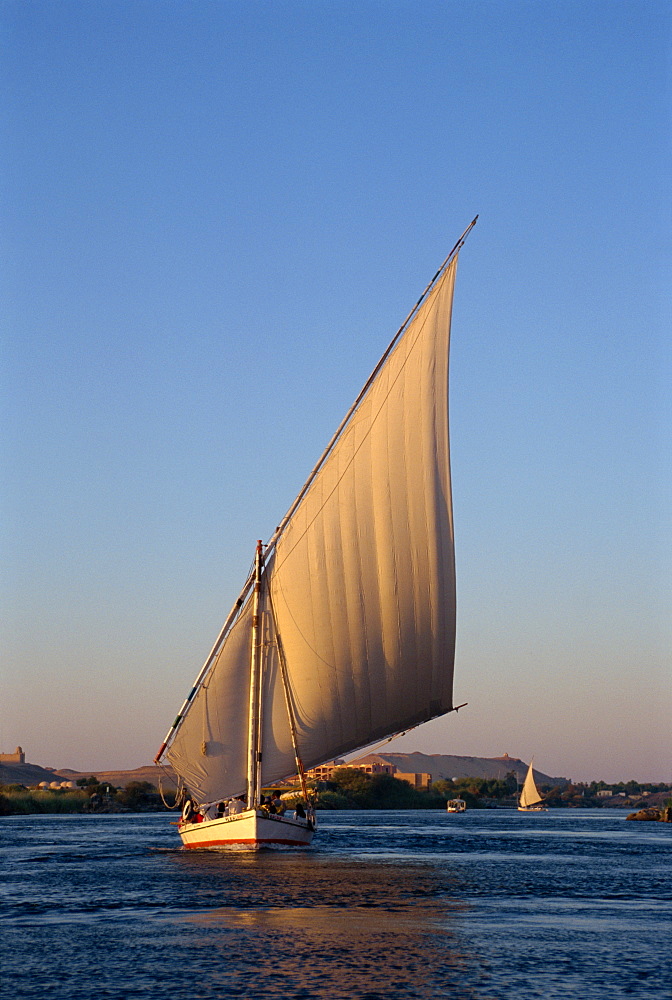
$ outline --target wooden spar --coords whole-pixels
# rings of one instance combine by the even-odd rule
[[[261,676],[261,635],[260,606],[263,560],[263,544],[259,539],[256,550],[253,600],[250,680],[248,743],[247,809],[251,809],[257,807],[260,788],[261,750],[260,744]]]
[[[365,748],[368,754],[377,752],[378,749],[386,745],[396,739],[406,735],[410,732],[429,721],[433,719],[429,719],[412,726],[407,729],[392,734],[374,745],[361,747],[357,750],[351,752],[360,754]],[[457,706],[454,706],[442,715],[450,714],[454,712],[458,713],[461,708],[466,707],[469,703],[463,703]],[[439,718],[443,716],[435,716],[431,718]]]
[[[465,230],[439,268],[398,330],[359,394],[341,422],[322,455],[314,467],[300,492],[280,523],[267,545],[266,550],[267,557],[271,553],[284,529],[296,510],[337,441],[375,379],[397,342],[431,289],[451,261],[462,247],[467,237],[479,218],[478,214]]]
[[[256,709],[257,727],[256,731],[255,774],[255,791],[254,806],[258,804],[261,795],[262,785],[263,726],[263,681],[265,649],[264,644],[263,611],[263,604],[262,600],[264,583],[264,551],[262,542],[258,541],[257,557],[258,561],[258,567],[257,574],[259,582],[258,609],[256,624],[257,636],[256,654],[257,658],[257,671],[256,682],[257,686]],[[254,636],[255,619],[253,615],[253,642]]]

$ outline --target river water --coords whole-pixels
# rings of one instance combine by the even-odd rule
[[[3,893],[0,917],[0,995],[9,998],[182,1000],[188,998],[288,998],[362,1000],[451,997],[461,1000],[635,998],[669,998],[672,992],[672,824],[625,822],[625,812],[604,809],[521,814],[514,811],[422,812],[321,812],[314,846],[306,851],[187,852],[180,848],[172,814],[8,817],[1,819]]]

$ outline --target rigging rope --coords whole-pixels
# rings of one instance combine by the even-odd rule
[[[162,801],[165,807],[170,810],[178,809],[181,805],[182,795],[184,790],[180,779],[175,783],[173,778],[166,769],[164,765],[160,763],[156,765],[163,770],[166,778],[175,784],[176,790],[174,804],[170,805],[166,800],[163,790],[161,773],[159,774],[158,783],[158,790]]]

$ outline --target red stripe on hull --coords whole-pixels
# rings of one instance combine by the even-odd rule
[[[215,848],[239,847],[254,850],[265,846],[308,847],[312,841],[313,829],[305,822],[294,820],[276,815],[270,817],[255,810],[247,810],[242,813],[228,817],[221,817],[196,823],[180,823],[178,829],[185,848],[193,850]]]
[[[271,840],[259,840],[251,838],[249,839],[223,840],[213,840],[211,841],[191,844],[185,843],[183,846],[188,849],[200,849],[219,846],[251,845],[262,846],[273,844],[303,848],[311,845],[305,843],[301,843],[294,840],[277,839]]]

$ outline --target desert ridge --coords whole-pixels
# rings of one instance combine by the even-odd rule
[[[107,783],[115,787],[124,787],[131,782],[148,782],[158,787],[159,779],[163,780],[164,787],[171,787],[171,782],[176,783],[176,777],[170,765],[143,765],[134,769],[85,770],[45,767],[25,762],[25,754],[21,753],[0,755],[0,784],[14,783],[32,786],[44,781],[66,781],[76,783],[80,779],[94,777],[102,784]],[[374,755],[376,760],[393,766],[400,772],[420,772],[430,775],[430,780],[472,778],[503,779],[512,772],[519,781],[523,781],[528,765],[524,761],[506,754],[493,758],[436,754],[412,753],[389,753],[381,752]],[[548,776],[535,768],[535,773],[543,784],[565,784],[568,779]],[[342,766],[356,766],[361,759],[343,761]]]

